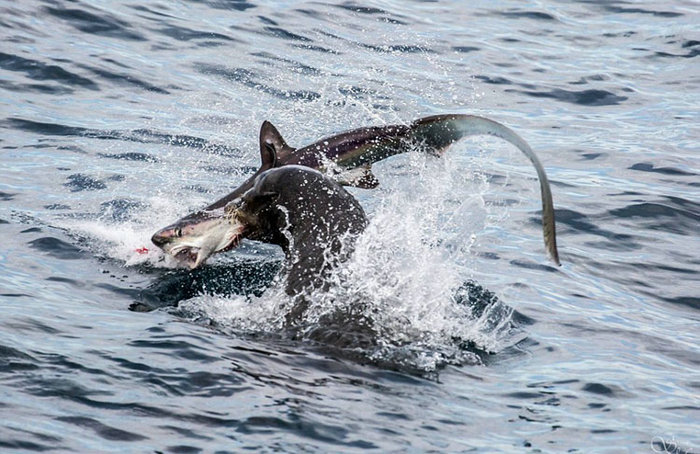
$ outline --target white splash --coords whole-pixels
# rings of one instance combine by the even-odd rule
[[[247,333],[272,333],[281,331],[284,325],[285,315],[288,309],[288,297],[277,279],[260,297],[239,295],[223,297],[211,295],[203,295],[180,302],[177,313],[193,320],[204,319],[214,322],[218,326],[224,329],[228,328],[238,332]]]
[[[97,255],[105,256],[121,262],[126,266],[148,265],[156,267],[175,268],[180,266],[176,260],[151,243],[150,237],[170,220],[174,221],[186,213],[181,205],[177,204],[173,198],[161,197],[152,197],[147,200],[149,208],[141,211],[133,210],[128,221],[109,221],[104,218],[88,219],[90,220],[65,218],[54,221],[59,226],[66,229],[77,236],[94,240],[94,247],[89,247]]]
[[[498,351],[508,343],[511,329],[511,309],[499,302],[487,306],[483,313],[476,314],[460,295],[460,290],[472,275],[474,260],[472,248],[488,224],[492,214],[483,197],[489,186],[480,172],[466,171],[449,157],[438,159],[417,152],[396,160],[379,169],[383,189],[358,194],[369,212],[370,224],[357,240],[353,255],[332,274],[330,288],[308,295],[310,305],[304,317],[304,324],[310,333],[327,316],[340,312],[358,312],[370,319],[376,339],[376,346],[362,354],[373,360],[390,362],[430,372],[447,363],[477,363],[475,355],[461,346],[466,343],[487,351]],[[284,316],[292,304],[284,293],[281,278],[259,298],[201,296],[184,302],[181,306],[188,314],[213,320],[217,325],[245,332],[278,332],[284,324]]]

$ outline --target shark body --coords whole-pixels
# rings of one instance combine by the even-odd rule
[[[543,236],[546,250],[555,264],[560,264],[556,240],[554,210],[551,189],[544,169],[537,156],[524,139],[504,125],[484,117],[460,114],[448,114],[421,118],[408,125],[396,125],[365,127],[348,131],[322,139],[305,147],[296,149],[288,145],[273,124],[265,120],[260,131],[261,166],[258,171],[230,193],[201,210],[190,214],[155,233],[152,238],[152,242],[190,268],[201,266],[210,255],[234,248],[243,236],[239,225],[231,223],[226,208],[229,204],[237,202],[253,187],[260,176],[269,169],[290,165],[303,166],[318,170],[339,184],[367,188],[376,187],[379,183],[371,171],[371,165],[392,156],[418,148],[437,155],[456,141],[468,136],[489,135],[501,138],[518,148],[532,163],[538,176],[541,191]]]

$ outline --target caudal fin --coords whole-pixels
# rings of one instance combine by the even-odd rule
[[[448,146],[464,137],[478,135],[491,135],[505,140],[518,148],[532,163],[537,173],[540,184],[542,203],[542,218],[544,242],[547,251],[554,263],[560,265],[556,239],[555,217],[551,190],[545,170],[534,152],[524,139],[503,124],[483,117],[459,114],[426,117],[418,120],[411,125],[412,139],[425,147],[439,150]]]

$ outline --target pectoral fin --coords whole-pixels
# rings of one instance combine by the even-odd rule
[[[335,174],[331,175],[331,178],[341,185],[348,186],[352,186],[364,189],[371,189],[376,188],[379,184],[378,180],[371,171],[371,165],[365,165],[360,167],[347,169]]]

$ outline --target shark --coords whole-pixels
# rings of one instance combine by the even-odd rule
[[[409,124],[399,124],[358,128],[323,138],[302,148],[294,148],[288,145],[276,127],[268,121],[262,123],[259,140],[261,163],[260,168],[234,190],[202,209],[189,214],[156,232],[151,239],[153,243],[186,267],[194,269],[203,265],[210,256],[235,248],[245,236],[245,226],[231,216],[231,206],[235,206],[247,192],[253,190],[257,182],[271,169],[287,166],[301,166],[316,170],[337,184],[368,189],[377,187],[380,183],[371,171],[372,165],[387,158],[417,149],[439,156],[454,143],[468,136],[488,135],[502,139],[519,149],[532,164],[538,177],[542,204],[542,229],[545,248],[552,261],[559,266],[560,262],[556,238],[555,214],[551,189],[545,170],[538,157],[526,141],[510,128],[494,120],[485,117],[465,114],[444,114],[420,118]]]

